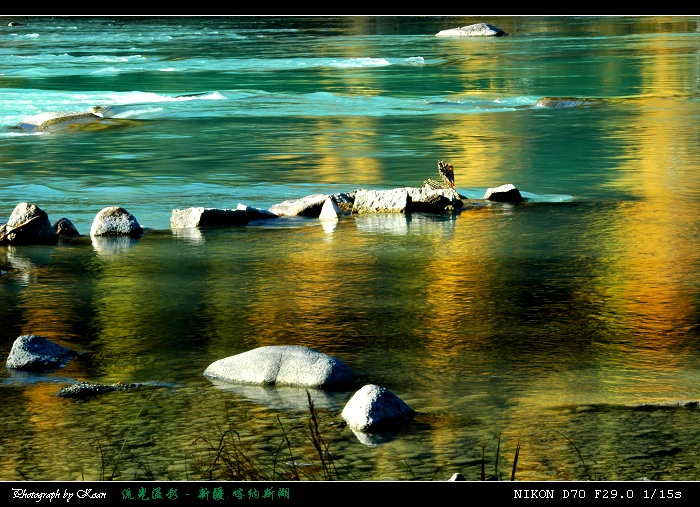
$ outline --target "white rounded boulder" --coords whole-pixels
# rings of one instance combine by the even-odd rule
[[[415,411],[399,398],[387,389],[373,384],[369,384],[364,386],[353,395],[344,408],[341,415],[351,429],[364,432],[381,431],[404,424],[415,416]]]
[[[96,216],[92,224],[90,234],[92,236],[139,236],[143,234],[143,230],[133,215],[123,208],[118,206],[111,206],[102,209]]]
[[[215,361],[206,368],[204,375],[210,378],[226,382],[260,385],[275,385],[322,388],[336,388],[349,385],[357,381],[353,371],[339,360],[310,348],[296,345],[266,346]]]

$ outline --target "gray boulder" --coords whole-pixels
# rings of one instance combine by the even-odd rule
[[[213,226],[242,225],[248,222],[246,211],[237,209],[221,209],[197,207],[183,209],[177,209],[172,211],[170,222],[171,228],[183,228]]]
[[[92,236],[139,236],[143,234],[143,230],[137,221],[135,217],[122,207],[115,206],[111,206],[103,209],[97,214],[92,224],[90,234]]]
[[[61,238],[71,238],[80,236],[79,232],[72,222],[68,218],[63,217],[53,224],[53,228],[57,235]]]
[[[265,346],[216,361],[206,368],[204,375],[210,378],[227,382],[260,385],[274,385],[321,388],[328,389],[351,385],[357,380],[352,370],[339,360],[307,347],[294,345],[285,346]]]
[[[400,426],[411,420],[415,416],[415,412],[408,405],[395,395],[385,388],[373,384],[369,384],[364,386],[353,395],[344,408],[341,415],[351,429],[363,432],[374,432],[387,430],[393,427]]]
[[[354,203],[352,210],[352,214],[371,213],[406,213],[410,202],[409,194],[406,188],[398,188],[387,190],[368,190],[364,189],[356,191]]]
[[[58,236],[50,222],[47,214],[34,204],[24,202],[18,204],[13,211],[7,223],[0,226],[0,244],[22,245],[39,244],[55,244],[58,240]]]
[[[363,189],[356,191],[352,213],[397,213],[420,212],[443,213],[449,210],[460,209],[463,205],[461,198],[453,188],[440,188],[436,189],[429,186],[425,186],[418,188],[410,187],[398,188],[387,190],[367,190]]]
[[[499,37],[507,35],[504,31],[492,25],[485,23],[478,23],[461,27],[444,30],[437,33],[436,36],[441,37]]]
[[[419,211],[433,213],[443,213],[463,208],[463,202],[461,197],[454,188],[442,188],[436,189],[429,186],[424,186],[420,188],[408,188],[408,193],[411,200],[409,207],[410,212]]]
[[[484,196],[484,200],[499,202],[518,203],[524,200],[518,189],[513,184],[506,184],[493,188],[488,188]]]
[[[78,354],[70,349],[59,345],[37,335],[22,335],[16,339],[13,345],[6,361],[6,366],[9,368],[30,371],[46,371],[56,369],[63,366],[71,359]]]
[[[318,217],[321,211],[323,205],[328,195],[324,194],[313,194],[302,198],[287,200],[272,206],[267,210],[279,216],[303,216]]]

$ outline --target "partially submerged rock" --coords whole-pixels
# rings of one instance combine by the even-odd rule
[[[57,131],[78,129],[83,130],[99,130],[111,128],[117,128],[134,125],[138,125],[140,122],[134,120],[115,118],[111,118],[110,115],[103,114],[103,108],[95,107],[88,111],[71,111],[47,112],[24,118],[15,128],[30,132],[49,134]]]
[[[458,193],[452,188],[433,188],[428,186],[418,188],[408,187],[385,190],[357,190],[352,211],[354,213],[397,213],[420,212],[443,213],[447,211],[461,208],[463,203]]]
[[[597,99],[570,97],[544,97],[535,102],[535,107],[561,108],[566,107],[576,107],[596,105],[601,102]]]
[[[59,345],[37,335],[22,335],[17,338],[13,344],[12,348],[6,362],[6,366],[9,368],[31,371],[46,371],[56,369],[62,367],[71,359],[77,356],[77,353],[70,349]]]
[[[61,238],[71,238],[80,236],[79,232],[72,222],[67,218],[63,217],[53,224],[53,228],[57,235]]]
[[[353,395],[344,408],[341,414],[348,426],[354,430],[365,432],[373,432],[386,430],[396,426],[400,426],[411,420],[415,415],[415,411],[399,398],[387,389],[373,384],[369,384],[364,386]]]
[[[90,112],[45,112],[24,119],[16,126],[23,130],[42,132],[50,132],[72,126],[98,122],[102,120],[101,116]]]
[[[176,209],[172,211],[170,222],[171,228],[181,228],[215,226],[238,225],[246,224],[248,221],[246,210],[234,209],[223,209],[196,207],[183,209]]]
[[[236,209],[241,210],[245,212],[246,219],[249,221],[260,220],[265,220],[269,219],[278,218],[278,215],[267,210],[262,209],[245,205],[246,204],[239,203]]]
[[[499,202],[518,203],[524,200],[518,189],[513,184],[506,184],[493,188],[488,188],[484,196],[484,200]]]
[[[437,33],[436,36],[441,37],[499,37],[507,35],[503,30],[487,23],[478,23],[461,27],[444,30]]]
[[[47,213],[34,204],[24,202],[18,204],[13,211],[7,223],[0,227],[0,244],[22,245],[39,244],[55,244],[58,240],[58,236],[50,222]]]
[[[443,213],[463,208],[463,202],[461,197],[454,188],[433,188],[428,186],[424,186],[420,188],[407,188],[410,199],[409,212]]]
[[[408,191],[404,188],[397,188],[390,190],[358,190],[355,196],[355,202],[352,208],[352,213],[406,213],[408,206]]]
[[[335,201],[332,197],[328,197],[325,201],[320,212],[319,217],[320,220],[333,221],[339,220],[342,216],[342,212]]]
[[[118,206],[111,206],[102,209],[96,216],[92,224],[90,234],[92,236],[139,236],[143,234],[143,230],[133,215],[123,208]]]
[[[68,387],[61,388],[57,396],[61,397],[83,399],[111,392],[128,390],[141,387],[141,384],[130,383],[126,384],[119,382],[110,385],[98,384],[83,382],[78,382]]]
[[[322,388],[327,389],[351,385],[356,381],[356,376],[349,367],[339,360],[307,347],[295,345],[285,346],[265,346],[216,361],[206,368],[204,375],[210,378],[228,382],[259,385],[275,385]]]
[[[333,194],[330,196],[334,201],[337,205],[340,210],[344,212],[350,212],[353,208],[355,197],[357,190],[350,192],[345,192]]]
[[[318,217],[325,201],[328,196],[325,194],[313,194],[302,198],[283,201],[270,207],[268,211],[280,216],[305,216]]]

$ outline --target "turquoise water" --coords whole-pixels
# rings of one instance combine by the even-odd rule
[[[33,376],[5,370],[0,380],[3,429],[1,480],[73,480],[102,478],[106,468],[118,478],[197,479],[203,440],[217,441],[224,427],[234,427],[258,456],[269,457],[282,439],[281,424],[305,446],[306,394],[297,390],[221,388],[201,375],[214,360],[265,345],[300,344],[336,356],[356,371],[362,382],[388,387],[419,413],[414,421],[380,445],[369,445],[339,422],[339,412],[353,393],[312,393],[345,480],[444,479],[457,472],[478,481],[484,453],[492,470],[500,434],[504,477],[519,441],[518,477],[523,480],[697,480],[700,437],[696,409],[665,407],[699,399],[699,139],[700,36],[697,17],[560,17],[77,18],[29,17],[0,22],[0,223],[5,223],[18,202],[34,202],[56,220],[69,217],[84,237],[52,247],[0,247],[0,355],[6,356],[18,335],[36,333],[84,353],[61,371]],[[437,175],[437,159],[454,165],[456,189],[474,203],[457,214],[352,215],[330,226],[314,219],[280,219],[241,226],[183,231],[169,228],[171,210],[195,206],[233,208],[239,203],[262,208],[308,194],[415,186]],[[101,129],[68,129],[45,134],[15,128],[25,117],[46,112],[81,111],[107,105],[115,122]],[[125,207],[149,231],[139,239],[107,244],[88,237],[96,212],[112,204]],[[56,397],[59,388],[74,381],[144,383],[153,387],[76,402]],[[509,36],[484,39],[435,38],[437,31],[481,21],[501,27]],[[486,188],[512,182],[527,199],[521,206],[483,203]],[[534,104],[544,96],[595,98],[594,106],[545,109]]]

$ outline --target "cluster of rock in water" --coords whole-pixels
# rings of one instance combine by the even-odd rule
[[[440,160],[437,166],[445,183],[429,179],[419,188],[400,188],[389,190],[359,190],[331,195],[316,194],[275,204],[266,210],[239,204],[236,209],[219,209],[198,207],[172,210],[170,223],[172,229],[243,225],[256,220],[266,220],[292,216],[301,216],[321,220],[338,220],[347,215],[363,213],[402,213],[417,212],[440,213],[457,212],[465,206],[465,198],[454,189],[452,166]],[[306,389],[334,390],[354,388],[359,380],[349,367],[337,359],[310,348],[296,345],[262,347],[216,361],[203,372],[214,383],[250,386],[281,386]],[[343,408],[341,416],[363,444],[378,445],[394,437],[403,425],[412,420],[416,413],[402,400],[384,387],[374,384],[366,384],[356,391]],[[34,204],[23,202],[16,206],[7,223],[0,226],[0,245],[54,245],[61,239],[77,238],[80,234],[68,218],[62,218],[52,225],[46,212]],[[40,373],[60,368],[81,354],[36,335],[23,335],[16,339],[6,362],[8,368]],[[146,232],[133,215],[120,206],[110,206],[98,212],[91,226],[90,237],[116,236],[139,237]],[[109,385],[79,381],[59,390],[58,397],[86,399],[102,394],[139,388],[142,384],[120,382]],[[512,184],[487,190],[484,200],[518,203],[524,199]],[[457,474],[450,480],[464,480]]]
[[[311,348],[297,345],[278,346],[265,346],[215,361],[206,368],[203,375],[215,382],[259,386],[275,386],[329,390],[340,390],[357,386],[358,379],[354,371],[341,361]],[[377,442],[371,435],[393,430],[410,421],[417,413],[385,387],[367,383],[354,393],[343,409],[341,415],[351,429],[367,443]],[[6,361],[7,368],[42,373],[63,367],[70,361],[80,356],[78,352],[36,335],[22,335],[16,339]],[[142,387],[142,384],[120,382],[110,385],[90,383],[81,381],[60,389],[58,397],[84,399],[110,392],[127,390]]]
[[[252,221],[273,219],[294,216],[317,218],[324,221],[341,219],[345,215],[369,213],[408,213],[415,212],[438,213],[456,212],[462,210],[469,201],[457,192],[453,186],[439,184],[429,178],[421,187],[405,187],[386,190],[359,189],[352,192],[332,194],[316,194],[275,204],[266,210],[238,203],[237,209],[226,209],[195,207],[171,210],[170,225],[172,229],[218,226],[245,225]],[[7,223],[0,225],[0,244],[19,245],[55,245],[60,239],[81,236],[69,218],[64,217],[52,224],[46,212],[33,203],[22,202],[15,207]],[[117,236],[139,237],[145,232],[135,217],[121,206],[109,206],[99,211],[92,222],[90,237]],[[484,196],[484,201],[518,203],[524,200],[519,190],[512,183],[488,189]]]

